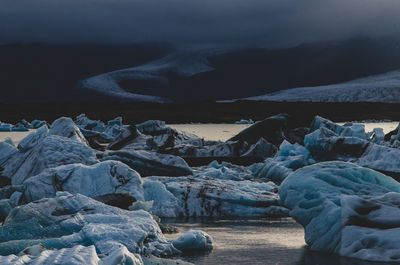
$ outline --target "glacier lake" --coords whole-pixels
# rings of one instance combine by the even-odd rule
[[[182,255],[177,258],[196,264],[212,265],[223,264],[287,264],[310,265],[320,264],[329,265],[346,265],[355,264],[362,265],[383,264],[345,258],[330,254],[315,252],[308,250],[304,238],[304,228],[291,218],[245,218],[223,219],[200,219],[196,218],[182,219],[176,219],[162,218],[162,223],[178,228],[178,233],[166,234],[167,238],[174,239],[191,229],[202,230],[213,237],[213,250],[204,252]],[[225,141],[252,124],[168,124],[172,128],[197,135],[207,140]],[[366,133],[376,128],[382,128],[385,134],[397,128],[398,122],[371,122],[364,124]],[[33,130],[29,132],[0,132],[0,142],[9,137],[16,144]]]

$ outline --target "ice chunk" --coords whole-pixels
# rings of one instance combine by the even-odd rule
[[[24,152],[30,149],[35,146],[45,138],[48,134],[48,127],[45,125],[44,125],[34,132],[31,133],[21,140],[18,145],[18,149],[23,152]]]
[[[73,140],[80,142],[80,143],[88,145],[87,141],[79,129],[72,120],[71,118],[63,117],[61,117],[53,122],[50,128],[49,135],[57,135],[72,139]]]
[[[37,120],[33,120],[31,123],[30,129],[37,129],[47,124],[47,122],[45,121]]]
[[[251,119],[247,120],[243,119],[240,120],[235,122],[235,124],[254,124],[254,121]]]
[[[376,143],[380,143],[384,141],[385,134],[384,133],[383,129],[381,128],[374,128],[372,132],[372,139],[371,137],[372,142]]]
[[[12,145],[6,142],[0,142],[0,164],[1,164],[11,156],[17,152],[18,150]]]
[[[122,247],[117,248],[106,257],[102,259],[99,263],[99,265],[143,265],[143,263],[142,259],[139,255],[135,255],[128,251],[128,249],[124,246],[120,246]]]
[[[90,265],[98,265],[99,259],[96,253],[95,246],[89,246],[87,247],[79,245],[71,248],[65,248],[58,250],[45,250],[41,252],[36,255],[27,255],[17,256],[13,255],[7,256],[0,256],[0,264],[5,265],[12,265],[19,264],[34,265],[38,264],[45,265],[83,265],[81,264]]]
[[[122,117],[117,117],[112,120],[108,121],[107,126],[112,127],[115,125],[119,126],[123,126],[122,121]]]
[[[317,115],[318,116],[315,116],[310,127],[310,133],[311,133],[319,129],[324,128],[328,129],[328,130],[332,131],[336,134],[340,135],[344,129],[344,126],[342,126],[329,120],[324,118]]]
[[[286,114],[281,114],[272,116],[261,121],[257,122],[253,125],[245,129],[235,136],[227,141],[239,141],[237,140],[245,141],[250,144],[254,144],[262,137],[270,143],[276,145],[280,145],[285,138],[284,134],[287,129],[288,115]]]
[[[212,243],[213,245],[213,241],[211,237],[211,236],[204,232],[199,230],[189,230],[184,234],[177,239],[172,241],[174,246],[181,251],[184,252],[203,250],[209,250],[213,248]]]
[[[89,197],[93,197],[116,193],[123,193],[128,192],[138,200],[143,200],[143,196],[142,181],[140,175],[123,163],[116,161],[104,161],[91,166],[87,166],[82,164],[72,164],[53,168],[45,170],[39,174],[28,179],[24,183],[24,199],[28,202],[48,197],[54,197],[57,191],[67,191],[71,193],[79,193]]]
[[[268,142],[263,138],[260,138],[257,142],[257,143],[251,146],[247,152],[241,155],[241,157],[258,157],[263,159],[274,156],[277,150],[277,148],[273,145]]]
[[[111,160],[115,160],[120,161],[126,164],[135,170],[138,171],[141,176],[148,176],[152,175],[163,176],[180,176],[191,175],[192,171],[185,161],[181,157],[170,155],[159,154],[154,152],[150,152],[142,150],[135,151],[121,151],[107,152],[103,153],[102,157],[102,161]]]
[[[75,119],[75,123],[79,128],[93,131],[98,132],[102,132],[105,130],[105,126],[103,122],[101,121],[95,120],[91,120],[84,114],[79,114]]]
[[[26,136],[33,141],[23,141],[23,146],[19,151],[15,153],[4,162],[0,164],[3,169],[2,175],[12,179],[12,185],[21,184],[30,177],[40,173],[45,169],[67,164],[80,163],[88,165],[94,164],[98,162],[95,151],[86,145],[71,139],[55,135],[51,135],[46,137],[35,144],[37,136],[40,138],[42,134],[40,128],[36,133],[38,135]]]
[[[134,253],[161,255],[171,255],[179,252],[167,240],[150,214],[144,211],[129,211],[106,205],[79,194],[72,195],[66,192],[59,192],[55,198],[47,198],[14,208],[10,213],[4,223],[0,228],[0,255],[16,254],[27,247],[41,243],[47,248],[68,248],[78,245],[94,245],[98,253],[108,254],[123,245],[130,251]]]
[[[171,130],[171,129],[168,125],[167,127],[164,121],[156,120],[149,120],[142,123],[136,125],[136,127],[141,133],[150,135],[155,136],[153,135],[158,135],[166,133],[167,130]]]
[[[330,252],[357,258],[387,261],[387,257],[383,254],[387,246],[383,245],[381,250],[377,250],[379,244],[370,244],[365,241],[360,244],[349,246],[349,242],[360,242],[356,240],[369,237],[360,235],[355,237],[360,227],[369,227],[370,231],[383,238],[389,235],[383,227],[390,228],[396,221],[396,216],[400,216],[399,207],[394,211],[388,210],[396,207],[385,208],[384,204],[389,205],[391,201],[384,201],[376,207],[367,201],[383,201],[378,197],[390,192],[400,192],[400,183],[378,172],[349,163],[335,161],[320,163],[299,169],[285,179],[280,188],[279,194],[284,205],[290,209],[290,215],[305,228],[305,240],[312,250]],[[361,253],[371,253],[375,251],[381,251],[382,256],[373,256],[365,255]],[[341,251],[350,247],[354,251]],[[397,233],[393,233],[393,237],[398,238]],[[398,193],[395,200],[400,201]],[[368,203],[359,203],[360,200]],[[368,252],[372,247],[374,251]],[[355,211],[359,214],[354,215]]]
[[[217,179],[205,176],[196,176],[194,177],[177,177],[173,178],[165,177],[149,177],[144,180],[145,184],[144,187],[146,200],[154,200],[154,204],[151,210],[155,215],[163,217],[190,216],[273,216],[285,216],[287,212],[284,208],[280,207],[280,201],[277,195],[277,186],[271,182],[265,183],[261,183],[249,181],[235,181],[223,179]],[[158,198],[167,198],[172,195],[177,199],[165,211],[162,205],[165,200],[159,202]],[[150,186],[146,186],[147,181],[158,181],[165,185],[167,192],[162,188],[154,183]],[[162,191],[163,196],[158,197],[154,196],[148,199],[147,194],[156,194]],[[171,216],[172,212],[176,216]]]

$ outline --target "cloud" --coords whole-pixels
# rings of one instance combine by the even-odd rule
[[[72,43],[125,43],[155,41],[168,42],[179,44],[246,44],[258,46],[289,46],[311,41],[343,39],[361,35],[374,37],[384,35],[397,36],[400,31],[400,0],[395,0],[0,0],[0,43],[31,42]]]

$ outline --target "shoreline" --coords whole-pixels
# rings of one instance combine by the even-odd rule
[[[208,101],[204,102],[172,103],[163,104],[159,103],[129,102],[91,102],[21,103],[0,103],[0,121],[14,124],[24,119],[31,121],[35,119],[45,120],[50,123],[62,116],[67,116],[73,118],[84,112],[88,117],[106,121],[122,115],[123,120],[129,124],[141,123],[147,120],[162,120],[170,124],[201,123],[233,123],[242,119],[262,120],[267,117],[285,112],[291,115],[298,126],[309,126],[314,116],[319,115],[336,122],[359,120],[398,120],[400,112],[400,103],[349,103],[281,102],[243,101],[228,103],[218,103]]]

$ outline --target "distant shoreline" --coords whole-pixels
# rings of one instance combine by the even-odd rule
[[[64,102],[38,103],[0,103],[0,122],[16,123],[23,119],[30,121],[37,119],[44,120],[51,122],[62,116],[68,116],[73,118],[84,112],[89,118],[106,121],[118,116],[122,116],[125,123],[138,123],[152,119],[162,120],[173,124],[188,123],[231,123],[243,119],[261,120],[272,115],[285,112],[293,117],[298,126],[309,125],[315,115],[319,115],[331,120],[339,122],[358,120],[380,120],[387,119],[396,121],[400,119],[400,103],[327,103],[305,102],[284,102],[240,101],[229,103],[204,102],[172,103],[165,104],[155,103],[131,102],[76,102],[72,103]]]

